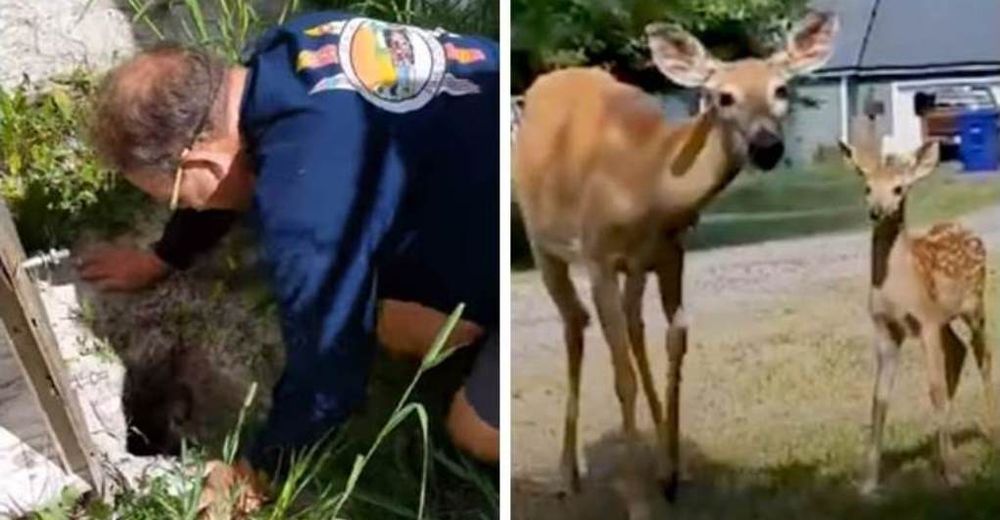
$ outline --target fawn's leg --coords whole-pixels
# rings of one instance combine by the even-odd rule
[[[992,358],[991,351],[986,342],[984,313],[981,309],[975,316],[970,316],[965,319],[972,333],[971,346],[981,377],[984,390],[984,395],[987,411],[986,418],[988,422],[987,434],[996,444],[1000,439],[1000,420],[996,406],[995,388],[992,379]]]
[[[572,492],[579,492],[580,482],[577,454],[577,428],[579,409],[579,395],[582,359],[583,355],[583,333],[589,319],[570,278],[567,262],[545,252],[535,251],[536,262],[541,270],[544,284],[555,303],[562,318],[564,329],[564,339],[567,351],[568,389],[561,464],[560,468],[564,483]]]
[[[667,480],[664,484],[664,493],[669,502],[675,499],[679,477],[679,412],[681,375],[683,359],[687,349],[687,325],[681,313],[684,253],[679,241],[673,240],[670,245],[657,270],[662,305],[668,324],[666,336],[666,348],[668,356],[668,371],[666,395],[667,403],[664,430],[667,464]]]
[[[950,423],[951,401],[956,385],[949,385],[948,371],[956,361],[947,359],[955,355],[948,352],[954,347],[946,346],[946,341],[950,342],[951,331],[947,324],[937,324],[923,328],[922,335],[927,363],[930,398],[935,410],[935,418],[938,441],[939,453],[944,478],[949,485],[957,485],[959,480],[957,469],[954,461],[952,441],[950,431]]]
[[[871,415],[871,427],[868,458],[868,473],[866,479],[862,485],[862,492],[867,494],[876,491],[880,482],[882,442],[889,397],[891,393],[895,377],[900,347],[903,336],[899,328],[878,318],[875,322],[875,335],[874,348],[876,356],[876,379],[873,392]]]

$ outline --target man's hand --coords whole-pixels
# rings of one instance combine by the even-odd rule
[[[198,520],[221,520],[244,519],[256,512],[269,500],[269,487],[266,475],[254,471],[246,460],[240,460],[233,467],[217,460],[208,462],[205,468],[202,484],[203,485],[198,508]]]
[[[170,267],[151,252],[143,250],[108,246],[104,245],[89,249],[76,258],[75,263],[82,279],[94,284],[102,291],[135,291],[146,288],[162,280],[170,271]]]

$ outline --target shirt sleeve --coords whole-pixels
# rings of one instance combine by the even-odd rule
[[[226,210],[209,210],[199,211],[188,209],[179,209],[172,214],[164,229],[160,239],[152,247],[155,254],[163,261],[175,269],[184,270],[190,267],[197,256],[210,250],[217,245],[231,228],[238,217],[238,213]]]

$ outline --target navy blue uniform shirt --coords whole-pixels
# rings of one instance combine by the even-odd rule
[[[241,110],[241,129],[258,168],[252,222],[257,229],[263,260],[281,311],[281,323],[288,364],[275,392],[272,412],[251,456],[269,458],[273,448],[301,448],[344,420],[363,399],[375,347],[374,328],[376,295],[418,302],[448,313],[463,301],[467,306],[465,317],[489,330],[497,327],[499,296],[499,60],[497,44],[484,39],[392,24],[329,11],[306,15],[263,35],[247,61],[249,72]]]

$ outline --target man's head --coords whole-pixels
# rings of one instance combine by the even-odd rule
[[[175,192],[180,205],[197,208],[233,208],[243,206],[251,193],[247,182],[252,178],[241,150],[237,121],[239,96],[243,86],[233,81],[233,74],[224,61],[204,51],[168,44],[141,53],[112,70],[104,80],[98,93],[91,130],[92,141],[100,157],[111,167],[123,173],[128,181],[158,200],[169,200]]]

